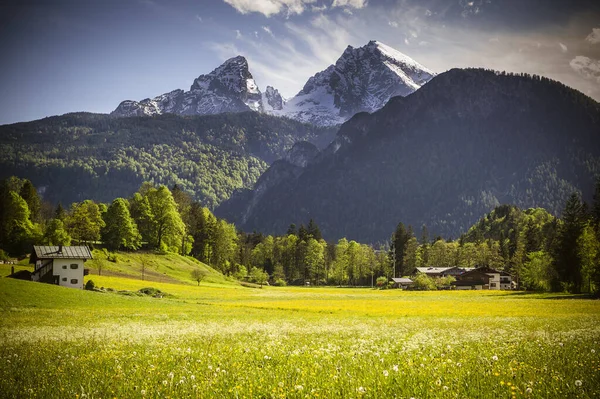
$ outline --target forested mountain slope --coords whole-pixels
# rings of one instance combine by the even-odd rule
[[[581,191],[586,199],[591,199],[595,178],[600,172],[600,104],[586,96],[557,82],[535,76],[511,75],[491,71],[454,69],[436,77],[415,93],[405,97],[395,97],[381,110],[372,114],[359,114],[343,125],[333,143],[313,159],[297,177],[288,178],[262,192],[260,201],[254,201],[250,213],[247,206],[237,206],[235,212],[227,203],[223,205],[232,221],[249,231],[254,229],[268,233],[283,233],[290,223],[305,223],[312,218],[318,223],[327,239],[343,237],[369,242],[386,240],[399,220],[418,229],[425,223],[431,233],[455,238],[463,233],[483,215],[501,203],[514,204],[522,208],[542,207],[557,215],[572,192]]]
[[[335,130],[331,128],[319,128],[287,119],[250,112],[245,113],[182,117],[170,114],[147,117],[116,118],[100,114],[77,113],[47,118],[31,122],[0,126],[0,179],[13,175],[30,179],[41,191],[45,200],[67,204],[85,199],[109,202],[116,197],[128,197],[145,181],[170,185],[177,184],[211,209],[231,195],[234,189],[252,186],[270,163],[279,158],[297,141],[308,140],[323,148],[334,138]]]

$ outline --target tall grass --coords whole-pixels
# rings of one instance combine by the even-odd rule
[[[115,397],[284,398],[329,397],[352,398],[530,398],[600,398],[600,302],[559,296],[482,292],[422,292],[376,291],[367,289],[291,288],[196,287],[191,285],[159,283],[152,285],[174,296],[170,298],[129,297],[111,293],[90,292],[0,278],[0,397],[66,397],[111,398]],[[104,276],[101,284],[119,289],[136,290],[143,282]]]

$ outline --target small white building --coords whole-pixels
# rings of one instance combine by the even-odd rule
[[[33,251],[30,257],[30,264],[34,264],[35,268],[32,274],[32,281],[38,281],[73,288],[78,288],[83,289],[84,284],[84,262],[93,257],[88,246],[34,246]]]

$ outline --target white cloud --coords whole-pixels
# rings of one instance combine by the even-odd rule
[[[559,46],[560,47],[562,52],[565,53],[569,50],[568,49],[567,46],[562,43],[558,42]]]
[[[239,40],[242,38],[242,34],[240,30],[235,30],[236,35],[236,39]]]
[[[233,7],[242,14],[253,13],[253,12],[260,13],[268,17],[282,13],[286,13],[287,15],[302,14],[309,5],[314,4],[317,0],[222,0]]]
[[[332,6],[331,5],[332,8],[339,7],[347,7],[351,8],[360,9],[366,7],[368,4],[368,0],[334,0]]]
[[[196,16],[195,16],[197,20],[201,23],[203,22],[202,16],[201,18],[197,13]]]
[[[388,25],[394,28],[398,28],[399,25],[398,24],[396,21],[390,21],[389,20]]]
[[[322,6],[311,6],[311,11],[314,12],[321,12],[327,10],[327,5],[323,4]]]
[[[590,43],[593,44],[599,44],[600,42],[600,28],[593,28],[592,33],[591,33],[587,36],[585,40]]]
[[[571,60],[570,63],[571,68],[577,72],[585,78],[594,80],[600,84],[600,60],[596,60],[583,56],[578,56]]]
[[[262,26],[263,31],[264,31],[273,38],[275,38],[275,37],[271,30],[269,26]]]

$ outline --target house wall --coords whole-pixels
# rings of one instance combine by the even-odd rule
[[[500,286],[502,290],[508,290],[512,289],[512,286],[511,281],[512,283],[512,278],[509,276],[501,276]]]
[[[500,278],[500,274],[498,273],[488,273],[488,276],[490,276],[489,281],[489,289],[492,290],[499,290],[501,289]]]
[[[66,287],[83,289],[84,273],[84,259],[53,259],[53,276],[59,276],[59,285]],[[77,268],[72,268],[72,265],[77,265]]]

